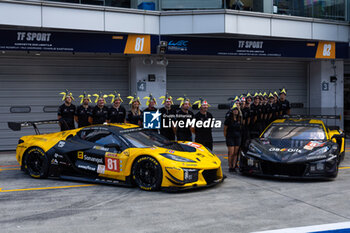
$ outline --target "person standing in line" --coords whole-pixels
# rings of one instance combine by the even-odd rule
[[[285,88],[284,88],[280,90],[280,94],[279,105],[280,116],[289,115],[290,115],[290,104],[288,100],[286,100],[286,96],[287,94]]]
[[[238,158],[238,154],[240,146],[241,146],[242,120],[241,114],[240,114],[238,106],[235,103],[232,107],[232,113],[231,117],[227,118],[224,123],[224,135],[226,139],[226,145],[228,149],[228,158],[229,172],[236,172]]]
[[[167,92],[165,96],[161,96],[160,99],[163,99],[162,103],[164,106],[159,110],[162,115],[161,116],[162,122],[160,132],[160,134],[172,141],[176,140],[175,139],[175,129],[171,123],[175,121],[176,119],[176,109],[172,106],[173,104],[172,97],[168,95],[168,93]],[[163,126],[167,125],[167,127]]]
[[[74,100],[72,93],[70,92],[66,89],[66,90],[67,91],[59,93],[63,95],[62,101],[63,99],[64,103],[63,104],[59,106],[57,116],[58,114],[58,119],[60,127],[60,130],[63,131],[73,129],[75,129],[74,120],[74,116],[76,109],[75,105],[73,103],[72,105],[72,100]]]
[[[90,117],[92,116],[92,110],[93,108],[88,104],[91,102],[90,95],[85,92],[83,94],[79,96],[81,99],[81,104],[76,110],[74,118],[77,123],[79,128],[84,127],[90,125],[89,118]]]
[[[135,92],[134,96],[128,96],[127,98],[131,99],[130,100],[129,104],[131,104],[131,108],[128,112],[127,117],[127,122],[133,124],[138,125],[142,127],[142,123],[143,117],[142,115],[143,113],[140,108],[141,104],[139,96],[138,98]]]
[[[115,91],[114,94],[110,94],[109,96],[112,97],[112,101],[111,101],[113,105],[109,108],[108,117],[108,122],[111,123],[126,123],[126,110],[121,104],[123,101],[120,95],[120,94]]]
[[[177,112],[176,119],[177,117],[178,126],[176,130],[177,141],[192,141],[192,132],[190,128],[191,128],[188,124],[191,119],[193,119],[194,115],[192,111],[188,110],[191,106],[190,99],[186,97],[186,95],[183,97],[176,99],[181,101],[180,106],[181,109]]]
[[[195,122],[200,121],[202,122],[202,128],[196,127],[193,129],[193,133],[195,133],[195,142],[197,142],[205,146],[211,150],[213,150],[213,144],[212,129],[210,125],[210,123],[208,128],[203,127],[203,123],[207,121],[211,121],[213,118],[212,114],[208,111],[209,106],[208,102],[204,99],[197,100],[199,101],[194,102],[194,104],[198,104],[199,109],[198,113],[196,113],[194,117],[197,121]]]
[[[108,117],[108,109],[105,105],[106,102],[105,99],[109,95],[103,95],[101,91],[99,94],[92,95],[96,97],[95,103],[97,103],[95,107],[93,108],[91,117],[89,117],[89,122],[94,125],[97,124],[103,124],[107,123]]]

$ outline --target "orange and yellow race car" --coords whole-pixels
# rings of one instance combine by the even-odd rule
[[[18,143],[16,151],[16,157],[23,171],[36,178],[58,177],[64,179],[111,184],[126,185],[130,186],[135,185],[144,190],[166,190],[171,191],[210,186],[220,183],[224,180],[220,159],[205,147],[200,144],[192,142],[172,142],[155,132],[130,124],[109,124],[105,125],[97,125],[66,131],[48,134],[25,136],[21,137]],[[8,126],[14,130],[20,130],[21,126],[33,126],[38,131],[36,125],[49,122],[29,122],[15,123],[11,122]]]

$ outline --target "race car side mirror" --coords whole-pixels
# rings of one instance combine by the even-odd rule
[[[341,139],[343,139],[341,138],[345,135],[341,134],[336,134],[332,136],[331,139],[337,139],[335,140]]]
[[[104,147],[109,148],[114,148],[118,151],[121,151],[121,148],[119,144],[115,143],[112,143],[104,145]]]

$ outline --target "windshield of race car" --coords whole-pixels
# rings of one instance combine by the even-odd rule
[[[324,131],[321,125],[310,126],[292,125],[272,124],[266,131],[262,137],[264,138],[273,139],[280,139],[301,140],[325,140],[326,136]]]
[[[122,134],[128,141],[136,147],[138,148],[151,147],[155,146],[160,147],[164,147],[172,143],[166,138],[152,131],[148,130],[143,130],[141,131],[135,131]]]

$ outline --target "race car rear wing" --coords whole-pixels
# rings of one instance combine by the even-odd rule
[[[308,119],[312,118],[319,119],[330,119],[339,120],[341,119],[341,115],[285,115],[281,117],[285,119],[294,118],[304,118]]]
[[[60,122],[57,120],[43,120],[41,121],[35,121],[17,122],[8,122],[8,126],[11,130],[16,131],[20,131],[22,127],[28,127],[33,126],[34,129],[37,135],[41,134],[37,126],[40,125],[53,124],[57,124]]]

